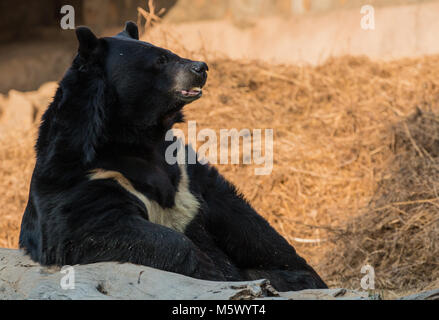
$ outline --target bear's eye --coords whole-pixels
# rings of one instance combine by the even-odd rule
[[[161,55],[157,60],[157,64],[162,65],[167,63],[168,61],[168,57],[165,55]]]

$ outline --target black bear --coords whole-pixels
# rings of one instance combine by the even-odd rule
[[[206,82],[208,67],[205,63],[184,59],[169,51],[139,40],[137,25],[128,21],[123,32],[114,37],[98,38],[86,27],[78,27],[76,32],[79,43],[78,53],[59,85],[54,99],[43,116],[36,145],[36,163],[32,178],[28,203],[23,217],[19,245],[36,261],[44,265],[70,265],[112,261],[139,264],[202,279],[218,281],[240,281],[267,278],[276,289],[283,291],[326,287],[325,283],[288,242],[271,227],[215,168],[205,164],[168,164],[164,155],[172,142],[166,141],[165,136],[175,123],[183,121],[182,107],[202,97],[202,89]]]

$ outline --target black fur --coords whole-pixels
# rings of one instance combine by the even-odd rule
[[[98,39],[87,27],[77,28],[79,44],[78,54],[60,84],[54,99],[43,117],[36,146],[37,158],[31,184],[28,204],[23,217],[19,245],[36,261],[44,265],[71,265],[108,261],[129,262],[153,267],[202,279],[235,281],[268,278],[278,290],[295,290],[327,287],[318,275],[295,251],[245,200],[213,167],[199,163],[187,166],[191,193],[201,202],[198,213],[182,233],[149,221],[148,212],[143,202],[112,179],[90,180],[90,172],[97,168],[119,172],[125,176],[138,191],[164,208],[173,208],[181,176],[179,165],[169,165],[165,160],[165,151],[171,143],[164,140],[166,132],[177,122],[182,121],[181,108],[201,96],[190,98],[181,94],[183,90],[205,86],[207,65],[181,58],[166,50],[138,40],[138,31],[134,23],[128,22],[124,31],[115,37]]]

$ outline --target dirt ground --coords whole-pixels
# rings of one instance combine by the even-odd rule
[[[385,290],[387,297],[420,290],[438,285],[439,198],[436,194],[439,178],[439,120],[435,114],[439,111],[439,56],[388,62],[373,62],[366,58],[344,57],[330,60],[318,67],[277,65],[255,62],[231,60],[211,60],[209,79],[204,98],[186,108],[186,119],[197,121],[198,130],[208,127],[217,131],[222,128],[274,129],[274,171],[268,176],[254,176],[254,165],[219,165],[219,170],[235,183],[253,205],[318,271],[331,287],[360,288],[361,267],[368,263],[376,268],[377,290]],[[12,92],[7,96],[0,96],[0,247],[16,248],[21,218],[27,199],[29,183],[34,163],[34,145],[38,120],[54,92],[56,83],[48,83],[35,92],[24,93]],[[413,118],[418,107],[424,111]]]

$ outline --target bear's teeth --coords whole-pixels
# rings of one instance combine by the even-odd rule
[[[195,87],[188,91],[186,90],[182,90],[181,93],[183,96],[195,96],[199,95],[202,90],[201,88],[197,87]]]

